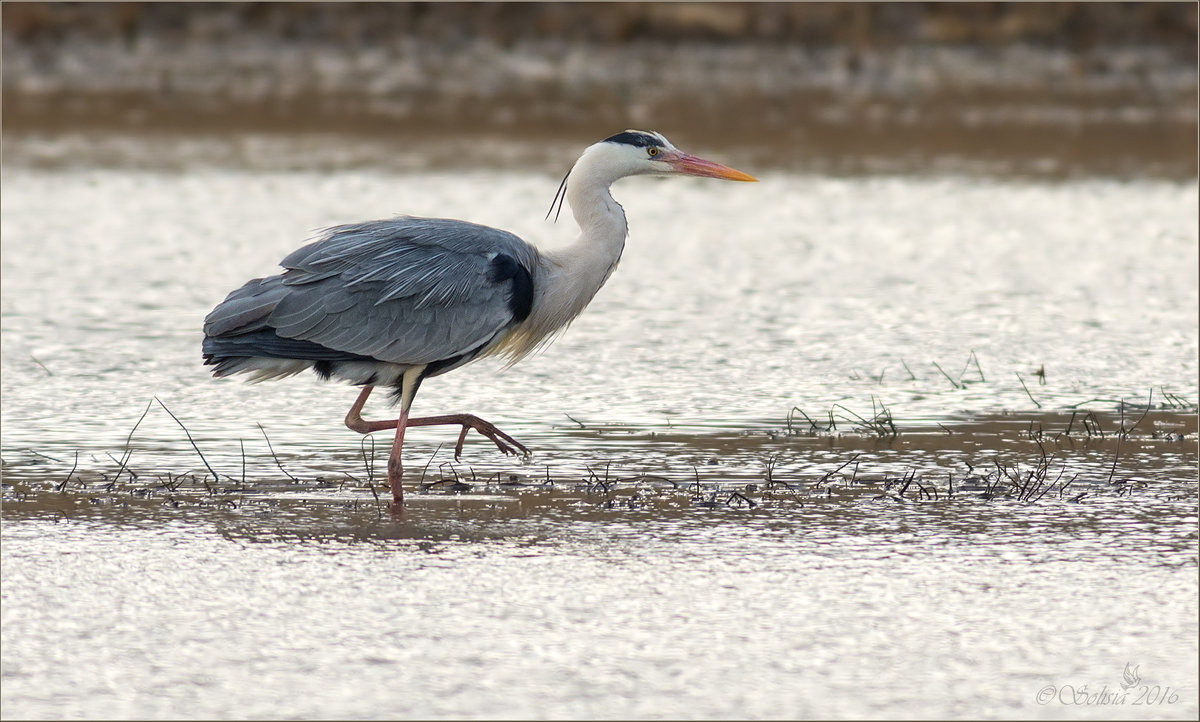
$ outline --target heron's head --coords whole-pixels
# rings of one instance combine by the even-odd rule
[[[604,140],[588,149],[589,154],[598,154],[597,163],[605,165],[613,175],[613,179],[630,175],[689,175],[737,181],[757,181],[754,177],[723,165],[687,154],[677,149],[661,133],[627,129]]]
[[[547,216],[554,212],[556,220],[555,204],[561,210],[569,180],[582,182],[584,187],[600,186],[605,188],[618,179],[634,175],[689,175],[739,181],[757,181],[754,177],[740,171],[684,153],[676,148],[660,133],[635,130],[626,130],[588,147],[562,181]]]

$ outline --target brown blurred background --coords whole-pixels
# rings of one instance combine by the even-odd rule
[[[628,126],[656,128],[692,144],[737,146],[764,164],[829,171],[980,170],[1058,175],[1064,173],[1145,174],[1192,178],[1196,172],[1197,5],[1193,3],[197,3],[3,3],[3,120],[7,158],[48,163],[94,146],[86,142],[46,144],[47,137],[84,133],[164,138],[173,135],[336,134],[376,145],[385,157],[408,146],[470,136],[549,146],[543,161],[560,163],[559,152]],[[359,165],[381,154],[367,151],[334,157],[297,153],[282,164]]]

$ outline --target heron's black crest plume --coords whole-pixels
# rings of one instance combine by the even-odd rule
[[[631,130],[627,130],[609,137],[603,141],[640,147],[662,146],[666,140],[656,134],[643,131]]]
[[[550,213],[555,212],[554,221],[556,223],[561,212],[562,205],[565,200],[565,192],[570,170],[564,177],[555,195],[549,210],[546,215],[546,219],[549,219]],[[557,203],[557,212],[554,211]]]

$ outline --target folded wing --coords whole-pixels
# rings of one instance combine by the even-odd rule
[[[531,270],[536,267],[537,250],[508,232],[455,220],[403,218],[333,227],[322,238],[293,252],[282,261],[283,274],[251,281],[230,295],[206,318],[204,351],[210,364],[232,355],[303,360],[371,360],[400,365],[436,364],[450,360],[465,362],[499,340],[508,329],[528,316],[533,294]]]

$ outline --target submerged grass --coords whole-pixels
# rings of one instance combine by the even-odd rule
[[[836,433],[839,429],[838,421],[842,421],[842,428],[847,429],[852,433],[866,433],[881,437],[896,437],[898,433],[891,411],[872,395],[872,411],[870,417],[865,417],[840,404],[833,404],[825,414],[816,416],[820,421],[815,421],[801,407],[795,406],[789,411],[786,420],[786,435],[814,435]],[[802,418],[804,423],[799,423]]]
[[[1140,468],[1133,474],[1119,468],[1130,444],[1177,442],[1196,435],[1194,408],[1180,410],[1181,398],[1161,392],[1157,407],[1153,391],[1144,405],[1120,401],[1114,413],[1079,408],[1030,418],[1026,427],[1006,418],[1003,426],[977,430],[961,423],[953,430],[940,423],[938,437],[923,429],[900,429],[890,409],[873,396],[869,415],[836,403],[815,418],[796,406],[786,415],[784,436],[769,434],[760,442],[765,453],[758,478],[749,470],[731,476],[721,469],[705,474],[694,463],[680,469],[620,469],[611,461],[581,464],[583,472],[531,472],[525,468],[482,471],[475,466],[448,461],[435,463],[442,447],[438,446],[422,466],[414,491],[432,495],[510,494],[533,490],[577,497],[580,503],[610,509],[640,509],[663,503],[701,508],[759,509],[785,505],[801,508],[813,501],[889,501],[912,503],[941,503],[963,499],[1034,504],[1048,500],[1079,502],[1100,497],[1127,498],[1155,486]],[[81,507],[158,504],[167,507],[238,509],[248,506],[268,511],[281,499],[344,502],[356,509],[362,504],[380,515],[388,508],[385,479],[379,478],[377,457],[388,452],[367,435],[360,444],[362,476],[338,470],[336,480],[287,470],[264,427],[259,425],[271,464],[258,463],[239,439],[241,467],[238,477],[218,472],[201,451],[185,422],[154,396],[130,430],[120,455],[104,454],[116,466],[81,467],[78,450],[70,460],[29,449],[36,462],[21,472],[5,459],[4,500],[9,511],[31,504],[68,518]],[[134,438],[156,403],[178,425],[204,470],[136,469]],[[1001,438],[950,465],[903,452],[914,441],[961,447],[978,435]],[[822,439],[838,439],[846,454],[832,462],[813,453]],[[888,459],[869,448],[853,448],[855,436],[884,445]],[[909,464],[898,473],[895,451]],[[981,380],[984,375],[973,353],[972,362]],[[1160,433],[1159,426],[1176,430]]]

